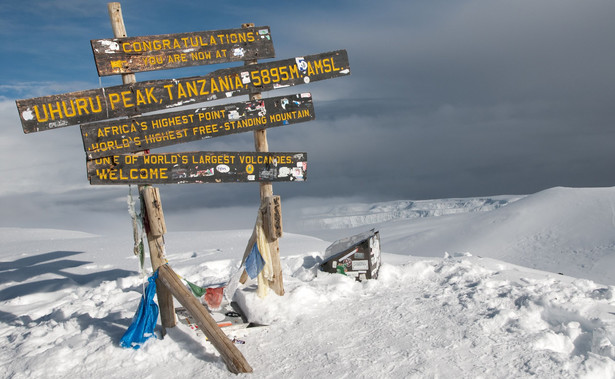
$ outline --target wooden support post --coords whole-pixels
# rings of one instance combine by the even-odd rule
[[[205,308],[192,294],[181,281],[175,272],[166,264],[159,267],[159,278],[164,285],[170,290],[173,295],[186,309],[192,316],[196,320],[196,324],[218,351],[230,371],[236,374],[241,373],[251,373],[253,370],[245,358],[233,343],[218,326],[216,322]]]
[[[157,189],[149,186],[139,186],[139,191],[141,199],[141,204],[149,207],[144,218],[152,267],[154,271],[162,264],[166,263],[164,259],[164,241],[162,236],[166,231],[160,203],[159,193]],[[160,286],[159,279],[157,282],[157,294],[160,311],[161,321],[163,328],[163,335],[166,333],[165,328],[175,327],[176,323],[172,295],[164,286]],[[127,35],[120,4],[119,2],[112,2],[108,4],[108,11],[113,33],[115,38],[120,38],[127,37]],[[122,79],[124,84],[136,83],[136,78],[134,74],[122,74]],[[149,196],[147,200],[142,199],[145,192]]]
[[[166,231],[166,227],[158,188],[149,186],[143,186],[140,190],[142,201],[142,209],[144,212],[144,224],[147,236],[151,262],[153,271],[155,271],[161,266],[167,263],[165,258],[164,241],[163,236]],[[164,286],[160,286],[160,278],[157,281],[157,297],[159,306],[161,322],[163,329],[163,334],[165,328],[173,328],[176,324],[176,320],[172,293]]]
[[[277,238],[273,240],[269,239],[269,244],[272,262],[273,272],[273,280],[269,282],[269,286],[278,296],[284,296],[283,277],[280,261],[279,242]],[[265,129],[254,131],[255,149],[258,152],[268,152],[267,130]],[[273,196],[273,188],[271,182],[260,182],[260,188],[261,210],[266,203],[266,199]],[[262,99],[261,93],[251,93],[249,97],[252,100]],[[245,65],[257,64],[257,59],[245,61]],[[254,23],[248,23],[246,24],[242,24],[242,28],[254,27]],[[253,242],[247,248],[252,249]]]
[[[282,224],[280,204],[280,196],[273,196],[265,198],[260,209],[265,235],[270,242],[275,241],[282,236]],[[251,251],[252,247],[256,241],[256,227],[255,227],[249,240],[242,259],[242,264],[244,263]],[[242,285],[247,281],[248,277],[247,273],[244,269],[239,281]],[[278,256],[278,263],[279,261],[279,254]]]
[[[124,22],[120,2],[109,2],[108,5],[108,11],[112,28],[113,33],[115,38],[120,38],[127,37],[127,34]],[[122,79],[124,84],[128,84],[136,82],[135,74],[122,74]]]

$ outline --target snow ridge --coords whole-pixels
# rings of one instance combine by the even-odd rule
[[[462,198],[431,200],[421,200],[417,201],[407,200],[385,202],[370,204],[363,204],[359,203],[316,207],[304,210],[302,223],[304,228],[309,230],[320,229],[346,229],[398,220],[424,218],[466,213],[491,211],[507,205],[522,198],[524,196],[497,196],[485,198]]]

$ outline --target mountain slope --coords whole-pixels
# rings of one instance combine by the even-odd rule
[[[493,258],[520,265],[595,280],[608,284],[615,284],[611,269],[615,264],[615,188],[569,188],[557,187],[524,197],[498,197],[499,205],[491,208],[466,206],[440,216],[406,218],[397,216],[398,210],[379,216],[384,222],[371,223],[369,218],[364,218],[365,223],[359,226],[355,210],[361,207],[355,205],[346,207],[354,212],[343,212],[343,208],[336,208],[334,216],[327,214],[320,215],[328,228],[310,232],[326,239],[333,239],[340,235],[375,227],[380,229],[384,251],[397,254],[441,257],[446,252],[468,252],[474,255]],[[435,200],[423,208],[438,209],[438,204],[451,204],[450,200]],[[353,229],[342,231],[334,228],[353,224]],[[316,224],[317,215],[311,214],[309,218],[311,225]],[[379,204],[371,204],[370,208],[386,208]],[[496,201],[481,200],[495,205]],[[455,204],[463,203],[456,199]],[[473,204],[470,200],[465,204]]]

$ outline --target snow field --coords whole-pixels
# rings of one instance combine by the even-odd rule
[[[343,275],[322,273],[317,268],[330,241],[288,232],[281,241],[285,296],[270,295],[260,300],[253,281],[240,288],[235,299],[242,305],[251,321],[268,325],[228,333],[246,343],[237,346],[254,369],[253,378],[308,378],[321,377],[354,378],[440,377],[445,378],[615,378],[615,288],[607,265],[613,257],[613,210],[607,205],[612,202],[614,189],[585,190],[553,189],[487,211],[450,214],[410,220],[393,219],[377,226],[381,229],[382,263],[378,279],[359,282]],[[237,377],[229,373],[214,347],[181,322],[163,338],[149,340],[140,350],[119,348],[118,343],[134,315],[143,289],[136,258],[132,254],[132,236],[96,236],[79,232],[8,228],[0,228],[0,309],[0,378],[85,378],[89,377],[142,378]],[[250,230],[208,232],[172,232],[165,236],[168,260],[176,272],[200,286],[218,286],[236,273]],[[355,230],[321,230],[345,238]],[[428,257],[413,253],[424,248]]]

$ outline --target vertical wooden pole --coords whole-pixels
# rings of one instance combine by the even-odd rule
[[[277,238],[268,241],[271,255],[273,272],[273,280],[269,282],[269,286],[277,295],[282,296],[284,295],[283,279],[279,253],[279,242]],[[255,148],[256,152],[269,152],[266,129],[255,130],[254,133]],[[263,208],[268,198],[273,197],[273,187],[271,182],[260,182],[260,189],[261,209]],[[261,93],[251,93],[249,97],[252,100],[257,100],[262,98]],[[245,65],[249,65],[256,64],[258,60],[254,59],[245,62]],[[253,23],[242,24],[243,28],[255,27]]]
[[[120,2],[112,2],[108,4],[108,11],[112,28],[113,33],[115,38],[122,38],[127,37],[127,34],[124,22]],[[136,82],[135,74],[122,74],[122,79],[124,84],[128,84]]]
[[[152,268],[155,272],[161,266],[167,263],[165,258],[164,241],[163,237],[166,232],[166,227],[158,188],[149,186],[141,186],[140,191],[144,213],[144,224],[147,236]],[[157,281],[157,297],[159,306],[161,322],[163,329],[163,333],[165,333],[165,328],[173,328],[176,324],[176,320],[172,292],[165,286],[160,284],[159,278]]]
[[[157,234],[161,228],[159,224],[162,219],[164,226],[164,219],[148,218],[149,213],[145,216],[146,222],[146,230],[151,261],[153,271],[157,270],[160,265],[164,263],[164,241],[162,235],[165,233]],[[157,295],[163,329],[163,335],[166,333],[165,328],[174,327],[176,324],[172,294],[165,286],[161,285],[158,278],[157,283]],[[108,11],[113,33],[115,38],[122,38],[127,36],[120,3],[118,2],[108,3]],[[139,186],[139,192],[142,200],[141,204],[147,206],[151,206],[151,209],[160,208],[159,214],[162,215],[162,210],[157,189],[147,186]],[[135,74],[122,74],[122,79],[124,84],[130,84],[136,82]],[[143,193],[147,193],[149,197],[144,202]],[[154,206],[157,201],[158,207]]]

